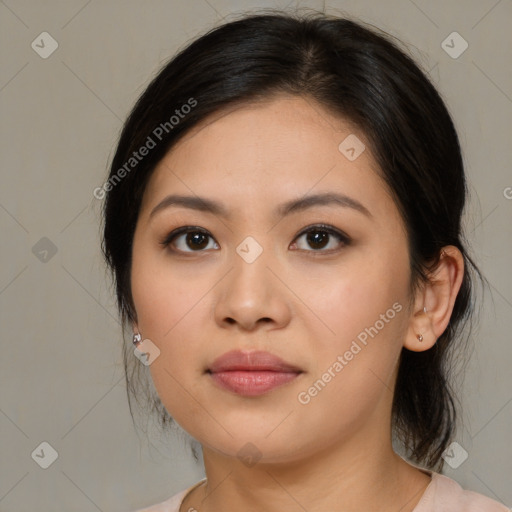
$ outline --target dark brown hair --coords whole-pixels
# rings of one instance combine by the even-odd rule
[[[429,279],[429,271],[436,267],[443,245],[455,245],[464,256],[465,272],[448,327],[431,349],[419,353],[402,349],[392,411],[393,432],[410,458],[423,466],[440,470],[443,464],[442,454],[454,434],[456,416],[455,395],[448,379],[453,374],[450,358],[472,313],[472,275],[482,276],[465,249],[461,223],[467,190],[458,137],[449,113],[438,92],[418,66],[391,37],[361,23],[315,12],[304,15],[274,11],[261,14],[250,14],[215,28],[190,43],[165,65],[139,98],[124,126],[111,166],[104,207],[103,252],[114,277],[118,304],[124,327],[136,318],[130,287],[132,241],[144,190],[155,166],[186,132],[208,116],[232,105],[269,98],[277,93],[299,95],[316,102],[332,113],[354,124],[364,133],[382,176],[388,185],[407,229],[411,266],[411,293]],[[129,341],[124,343],[124,356],[129,403],[132,412],[130,397],[140,393],[140,371]],[[162,427],[173,421],[158,398],[148,387],[150,398],[137,402],[159,413]],[[155,144],[142,158],[128,167],[127,163],[140,148],[148,144],[148,136]]]

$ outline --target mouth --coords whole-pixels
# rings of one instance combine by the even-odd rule
[[[222,388],[243,396],[256,396],[264,394],[293,380],[303,373],[264,371],[227,371],[225,372],[209,373],[214,382]]]
[[[242,396],[259,396],[284,385],[294,380],[304,372],[299,368],[284,361],[280,358],[268,352],[255,351],[251,352],[231,351],[216,359],[206,372],[215,384],[220,388]]]

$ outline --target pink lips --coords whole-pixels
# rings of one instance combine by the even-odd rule
[[[244,396],[255,396],[263,394],[294,379],[303,372],[300,368],[287,363],[278,357],[268,352],[260,351],[245,352],[237,350],[233,350],[224,354],[215,360],[208,370],[214,382],[222,388]]]

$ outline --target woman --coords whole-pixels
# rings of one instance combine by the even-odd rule
[[[201,444],[207,478],[147,511],[294,510],[321,511],[378,510],[382,512],[505,511],[503,504],[463,488],[441,473],[444,454],[453,439],[456,415],[447,360],[471,311],[472,275],[480,275],[464,247],[460,225],[467,191],[459,143],[449,112],[428,79],[390,37],[351,21],[321,14],[301,16],[279,13],[247,16],[214,29],[189,45],[166,65],[141,96],[124,126],[107,181],[99,192],[105,195],[103,252],[114,275],[121,318],[133,332],[134,348],[124,348],[128,396],[138,394],[141,377],[149,371],[158,396],[150,395],[149,410],[157,410],[163,427],[174,421]],[[411,462],[394,452],[395,439]]]

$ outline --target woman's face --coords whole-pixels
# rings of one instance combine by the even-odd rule
[[[364,135],[311,101],[299,97],[281,96],[265,103],[248,105],[219,114],[198,125],[168,153],[155,170],[146,188],[134,237],[131,282],[139,333],[161,351],[149,367],[157,390],[169,414],[205,447],[228,456],[252,455],[263,462],[292,461],[349,440],[363,446],[369,434],[378,432],[387,443],[395,372],[411,314],[408,307],[410,271],[408,248],[403,222],[367,148],[363,150]],[[270,372],[258,367],[210,374],[215,359],[231,350],[271,352],[300,372]],[[164,202],[171,194],[218,203],[221,213]],[[182,233],[169,240],[170,232],[189,225],[191,233]],[[328,194],[342,197],[336,201],[307,200]],[[298,201],[300,206],[285,209],[284,205]],[[220,385],[223,378],[231,387]]]

